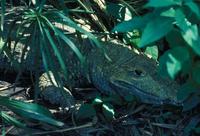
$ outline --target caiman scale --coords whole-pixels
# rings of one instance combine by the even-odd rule
[[[105,52],[110,59],[111,60],[107,59],[101,49],[93,48],[92,44],[89,39],[81,40],[76,40],[74,37],[72,40],[75,44],[80,50],[85,57],[85,61],[84,65],[81,65],[80,62],[75,54],[67,45],[66,50],[62,50],[63,53],[67,54],[66,65],[68,69],[68,74],[66,82],[65,80],[65,85],[67,88],[71,88],[80,86],[86,83],[92,83],[101,93],[108,94],[119,94],[123,96],[130,94],[134,95],[138,98],[144,103],[160,105],[163,104],[171,104],[175,105],[180,104],[176,97],[176,94],[180,86],[173,81],[168,79],[164,79],[160,76],[159,76],[157,68],[158,68],[156,61],[149,58],[145,55],[141,53],[137,53],[121,44],[116,43],[112,42],[101,42],[102,47],[103,47]],[[58,91],[46,89],[44,88],[50,85],[44,84],[43,85],[43,81],[40,81],[40,86],[42,89],[42,95],[46,99],[62,105],[70,105],[68,104],[63,104],[63,99],[61,94],[57,95]],[[40,80],[44,80],[44,73],[40,79]],[[69,91],[66,93],[70,93]],[[56,98],[54,97],[59,96]]]

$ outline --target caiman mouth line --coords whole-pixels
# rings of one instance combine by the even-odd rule
[[[166,103],[177,104],[177,102],[173,100],[167,99],[162,99],[157,96],[156,96],[153,94],[151,94],[147,92],[145,92],[141,89],[134,85],[122,80],[111,80],[111,87],[114,86],[113,90],[114,89],[115,91],[117,87],[118,88],[120,89],[117,89],[118,92],[121,91],[125,90],[126,91],[130,94],[135,95],[135,96],[140,98],[141,99],[146,103],[155,104],[155,103],[158,104],[164,104]]]

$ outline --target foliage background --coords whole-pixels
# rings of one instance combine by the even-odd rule
[[[200,85],[200,63],[199,59],[200,51],[200,43],[199,28],[200,16],[199,1],[187,0],[168,0],[130,1],[117,0],[117,1],[108,0],[103,2],[98,0],[90,1],[66,1],[62,0],[56,1],[52,0],[46,1],[47,0],[37,1],[37,0],[22,2],[10,1],[11,7],[17,3],[26,7],[23,10],[19,12],[18,16],[15,16],[7,32],[3,26],[5,20],[4,15],[6,12],[6,0],[1,0],[1,48],[19,69],[19,77],[23,69],[23,63],[19,65],[15,59],[13,54],[9,50],[11,36],[13,39],[13,32],[18,32],[14,34],[15,46],[19,45],[20,42],[24,43],[24,52],[30,48],[33,63],[38,64],[43,63],[45,70],[53,72],[57,81],[62,88],[63,85],[61,79],[54,65],[52,65],[52,61],[55,54],[59,63],[60,68],[66,75],[67,73],[63,60],[66,56],[59,51],[63,49],[59,45],[57,46],[55,41],[63,40],[77,55],[80,61],[84,61],[84,58],[78,49],[68,37],[67,32],[55,25],[56,23],[69,26],[74,29],[74,34],[84,34],[91,38],[100,49],[101,46],[96,39],[96,37],[108,39],[113,38],[117,38],[133,48],[136,48],[142,51],[159,61],[159,72],[164,77],[168,77],[179,82],[182,86],[177,96],[180,101],[185,101],[183,111],[187,111],[197,107],[200,102],[200,93],[199,89]],[[23,125],[13,119],[2,112],[1,116],[9,122],[22,127]],[[9,107],[10,105],[12,108],[12,101],[6,98],[1,98],[2,100],[1,105]],[[35,109],[35,104],[31,110],[37,113],[43,113],[44,108]],[[11,109],[17,113],[17,109],[18,111],[24,103],[19,103],[16,107]],[[30,118],[38,119],[42,117],[32,116],[35,114],[30,114]],[[42,121],[50,123],[52,120],[48,118]],[[113,110],[109,111],[107,116],[112,116]],[[111,107],[108,109],[113,109],[112,105],[104,105],[104,107]],[[45,7],[45,4],[52,5],[53,7]],[[52,37],[50,33],[55,33],[56,37]],[[39,65],[35,65],[34,69],[39,69]],[[51,124],[61,125],[57,121]],[[24,62],[24,57],[22,56],[20,61]],[[42,58],[42,62],[35,62],[41,58]],[[97,97],[93,102],[99,102]],[[86,109],[90,108],[91,106],[85,105]],[[82,114],[86,110],[82,107]],[[189,129],[194,129],[196,125],[195,125]],[[91,108],[92,114],[95,111]],[[20,26],[16,23],[20,21]],[[53,54],[48,51],[52,50]],[[36,92],[35,98],[37,98],[37,94]],[[4,104],[8,102],[8,106]]]

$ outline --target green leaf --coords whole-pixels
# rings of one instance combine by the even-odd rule
[[[157,40],[158,40],[164,36],[169,32],[172,30],[173,26],[173,24],[171,24],[175,21],[173,19],[169,18],[161,17],[159,17],[155,19],[150,21],[145,28],[142,35],[141,41],[139,47],[144,47],[149,44]]]
[[[160,7],[164,7],[177,5],[181,5],[181,0],[149,0],[149,2],[144,6],[147,7],[152,7],[156,8]]]
[[[96,112],[92,104],[85,104],[81,105],[81,106],[77,113],[77,118],[80,119],[85,119],[94,117],[96,114]]]
[[[188,111],[196,107],[200,102],[200,97],[195,94],[193,95],[184,102],[183,107],[183,111],[185,111],[183,112]]]
[[[192,1],[188,1],[190,2],[187,2],[183,5],[186,5],[193,13],[197,15],[198,18],[200,18],[200,11],[198,5]]]
[[[198,24],[200,19],[195,13],[191,11],[191,9],[187,6],[183,6],[181,9],[183,10],[185,15],[187,19],[188,20],[193,24]],[[200,9],[200,5],[198,3],[198,5]],[[193,0],[191,0],[191,1],[192,1]]]
[[[200,45],[199,47],[200,41],[198,33],[198,29],[197,25],[191,25],[191,23],[185,18],[185,14],[183,13],[181,9],[177,9],[176,12],[176,18],[175,16],[176,21],[176,25],[182,30],[181,32],[182,36],[185,41],[194,51],[196,53],[199,55],[200,55]]]
[[[189,79],[189,81],[182,85],[177,94],[177,99],[181,101],[185,101],[189,96],[197,91],[198,91],[198,90],[194,83],[192,82],[194,81],[190,81]]]
[[[175,12],[174,8],[171,8],[165,11],[161,12],[160,16],[167,17],[175,17],[176,11]]]
[[[0,96],[0,105],[5,106],[9,109],[10,109],[15,113],[25,118],[38,120],[44,122],[57,126],[61,126],[65,125],[63,123],[52,118],[52,115],[50,111],[44,107],[41,106],[37,104],[23,102],[18,100],[10,99],[7,97]]]
[[[123,5],[118,4],[114,3],[110,3],[106,8],[108,14],[112,15],[116,20],[118,20],[122,21],[127,20],[132,18],[132,15],[128,8]]]
[[[97,47],[101,48],[101,45],[95,36],[91,33],[85,30],[81,27],[79,26],[68,17],[63,14],[60,12],[52,12],[54,13],[50,13],[53,15],[57,17],[57,16],[60,17],[61,20],[63,20],[63,22],[67,24],[69,26],[73,28],[82,33],[83,33],[88,36],[88,38],[92,39],[92,40],[95,44]],[[78,55],[79,57],[78,53],[79,52],[74,52]]]
[[[56,35],[61,39],[68,45],[69,45],[69,47],[73,50],[80,60],[82,63],[84,60],[84,58],[80,51],[72,41],[61,31],[52,25],[52,24],[47,18],[43,16],[43,19],[47,22],[45,22],[47,25],[48,26],[55,32],[55,36]],[[68,18],[66,17],[63,19],[66,19],[67,18],[70,23],[73,24],[72,26],[76,24]],[[56,14],[56,15],[60,15],[61,14]],[[61,15],[62,18],[63,16],[61,13],[62,17]],[[77,29],[80,27],[75,28]]]
[[[192,79],[199,84],[200,84],[200,62],[196,62],[192,70]]]
[[[159,69],[159,73],[164,76],[167,76],[173,79],[174,79],[177,73],[181,70],[185,63],[187,63],[190,58],[190,56],[189,52],[187,48],[180,46],[179,46],[172,48],[167,51],[160,57],[159,62],[160,62]]]
[[[177,9],[175,15],[176,25],[181,29],[184,31],[186,31],[188,29],[189,23],[186,18],[184,13],[183,13],[181,9]]]
[[[114,113],[114,108],[111,104],[107,103],[104,103],[102,107],[102,110],[105,117],[108,121],[112,121],[114,119],[115,111]]]
[[[44,27],[46,26],[43,26],[44,30],[49,41],[52,48],[53,49],[56,56],[57,57],[62,69],[66,76],[67,74],[66,68],[67,69],[63,59],[60,52],[55,43],[52,36],[51,35],[48,29],[46,28]]]
[[[101,97],[96,97],[92,103],[94,105],[99,105],[103,103],[103,101]]]
[[[123,37],[123,41],[127,44],[133,46],[133,47],[138,46],[139,42],[140,42],[140,38],[141,38],[139,30],[135,30],[137,29],[134,30],[131,32],[124,33]]]
[[[200,39],[198,33],[198,26],[196,25],[190,25],[192,26],[188,27],[188,29],[182,32],[182,35],[184,39],[193,50],[196,54],[200,55],[200,45],[199,47],[200,43]]]
[[[188,46],[184,39],[183,38],[180,31],[178,29],[174,29],[166,35],[166,39],[169,44],[170,47],[172,48],[178,46],[182,45],[180,46],[186,46],[184,47]]]
[[[6,121],[6,122],[11,124],[17,127],[24,128],[25,129],[26,128],[27,129],[25,124],[24,124],[12,117],[5,113],[6,112],[0,111],[0,117],[2,117],[2,119]]]
[[[154,46],[147,47],[145,51],[145,54],[150,55],[153,59],[157,60],[158,58],[158,48],[155,44]]]
[[[121,24],[120,22],[117,26],[116,25],[112,31],[113,32],[117,31],[118,32],[124,32],[133,31],[135,29],[142,29],[146,26],[147,22],[148,22],[153,19],[154,14],[150,13],[151,14],[146,14],[145,16],[141,17],[135,17],[132,19],[128,21],[123,21]]]

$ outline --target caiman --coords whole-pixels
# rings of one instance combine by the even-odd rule
[[[104,53],[98,48],[94,48],[92,42],[87,39],[80,40],[76,40],[76,38],[71,39],[80,50],[85,57],[84,64],[81,64],[74,52],[66,45],[66,49],[61,52],[67,54],[66,65],[68,69],[68,74],[67,79],[65,82],[65,87],[70,88],[81,86],[83,84],[92,83],[101,93],[110,95],[111,94],[118,94],[121,96],[125,96],[130,94],[136,96],[140,101],[144,103],[160,105],[165,104],[179,105],[181,103],[176,99],[176,94],[179,88],[178,84],[168,79],[165,79],[158,74],[158,64],[155,60],[151,59],[142,53],[138,53],[126,47],[122,44],[114,42],[101,42],[102,48],[104,49]],[[50,80],[46,81],[42,81],[48,77],[44,73],[40,79],[40,87],[43,90],[41,94],[48,100],[52,101],[61,105],[70,105],[64,102],[64,99],[61,93],[54,88],[48,89],[44,88],[51,85]],[[67,96],[72,95],[67,89]],[[105,57],[105,53],[109,58]]]

